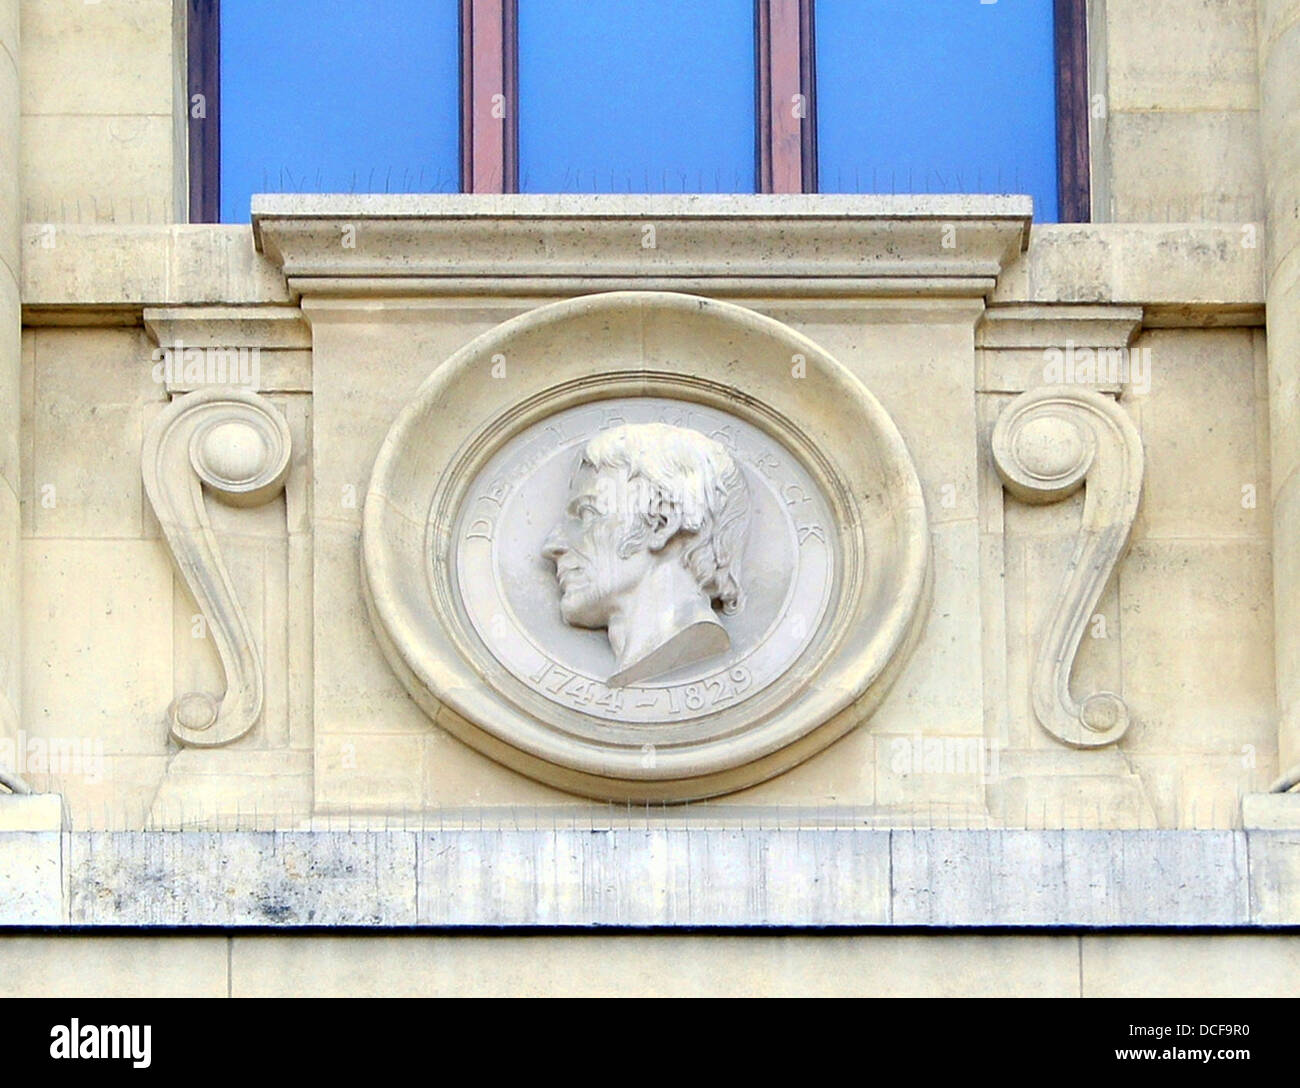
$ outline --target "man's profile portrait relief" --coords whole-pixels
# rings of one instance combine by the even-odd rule
[[[605,628],[617,663],[608,683],[615,687],[640,682],[730,649],[730,640],[713,607],[716,601],[724,615],[734,614],[744,603],[740,568],[751,521],[751,501],[742,471],[724,446],[696,430],[659,423],[621,425],[601,433],[587,443],[573,476],[566,509],[545,540],[542,555],[554,561],[561,593],[560,608],[565,623],[583,628]]]

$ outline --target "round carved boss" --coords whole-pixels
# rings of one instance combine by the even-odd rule
[[[375,629],[389,661],[413,697],[440,726],[506,766],[571,792],[611,800],[687,801],[735,790],[777,775],[832,743],[871,713],[904,663],[919,630],[929,586],[928,530],[921,489],[903,440],[872,393],[822,349],[785,325],[736,305],[665,292],[610,292],[539,307],[478,337],[437,368],[394,422],[377,456],[363,514],[363,577]]]

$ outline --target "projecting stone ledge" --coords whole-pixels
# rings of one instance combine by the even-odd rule
[[[280,267],[292,290],[305,296],[426,295],[505,291],[514,295],[546,295],[627,289],[659,289],[720,294],[982,298],[991,292],[998,276],[1027,246],[1033,202],[1026,196],[828,195],[579,195],[387,194],[383,195],[271,194],[252,198],[252,231],[258,252]]]
[[[1292,831],[891,830],[824,828],[750,830],[655,826],[345,832],[64,832],[60,867],[58,835],[0,832],[0,925],[292,927],[445,927],[564,926],[583,927],[771,926],[990,927],[1258,927],[1300,924],[1300,835]]]

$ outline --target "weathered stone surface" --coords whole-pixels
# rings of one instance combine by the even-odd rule
[[[1189,925],[1244,925],[1250,922],[1245,886],[1246,848],[1244,836],[1236,832],[1078,831],[909,832],[895,831],[892,842],[893,922],[902,925],[1036,925],[1040,926]]]
[[[58,830],[62,817],[57,797],[28,796],[18,797],[0,794],[0,926],[57,926],[67,921],[63,851],[67,841]],[[52,799],[55,820],[52,830],[10,830],[14,827],[50,825]]]
[[[1260,829],[1248,831],[1250,851],[1249,889],[1255,922],[1262,925],[1295,925],[1300,914],[1300,830],[1293,825],[1290,829]]]
[[[271,262],[254,251],[248,228],[234,225],[157,226],[143,225],[115,226],[57,222],[28,224],[23,231],[22,269],[23,303],[33,315],[48,310],[189,306],[204,303],[232,304],[285,303],[292,301],[282,276]]]
[[[1234,0],[1124,0],[1104,8],[1109,56],[1109,105],[1112,110],[1257,110],[1259,98],[1255,5]]]
[[[123,0],[119,3],[70,5],[50,0],[23,0],[21,5],[23,70],[23,112],[30,115],[92,113],[130,115],[170,115],[173,105],[172,53],[173,5],[167,0]]]
[[[30,832],[0,832],[0,925],[173,926],[271,927],[348,925],[372,927],[705,926],[1243,927],[1293,925],[1300,921],[1300,840],[1294,831],[1082,831],[882,829],[817,824],[760,828],[641,818],[633,810],[625,820],[473,825],[473,817],[428,831]],[[66,860],[67,898],[64,902],[60,850]]]
[[[431,925],[502,925],[774,925],[885,924],[888,920],[888,834],[883,832],[811,830],[807,833],[651,827],[565,828],[554,831],[475,830],[421,836],[419,923]]]
[[[68,908],[72,924],[121,926],[194,925],[264,926],[301,925],[403,926],[415,923],[415,836],[411,834],[257,832],[243,833],[195,832],[111,833],[74,834],[69,844],[71,870],[77,874]]]
[[[1260,114],[1253,110],[1206,110],[1200,111],[1128,110],[1111,112],[1107,123],[1111,168],[1111,207],[1099,210],[1104,218],[1119,222],[1185,223],[1207,221],[1242,223],[1262,220],[1265,215],[1264,174],[1260,156]]]
[[[23,127],[21,177],[26,220],[114,223],[169,223],[185,218],[185,82],[176,75],[177,62],[185,56],[185,9],[167,0],[124,0],[120,3],[68,5],[57,0],[21,0],[22,41],[17,60],[21,75]]]
[[[991,302],[1091,303],[1104,302],[1144,305],[1171,323],[1259,324],[1264,297],[1262,226],[1257,221],[1233,224],[1136,222],[1095,224],[1038,224],[1033,229],[1030,247],[1001,277]]]

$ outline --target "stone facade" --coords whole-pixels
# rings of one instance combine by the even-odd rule
[[[0,0],[0,733],[33,797],[0,795],[0,924],[104,926],[887,926],[1171,927],[1170,935],[603,937],[161,937],[4,937],[0,957],[21,992],[52,988],[240,993],[300,991],[328,963],[339,992],[390,969],[412,990],[454,990],[467,963],[492,992],[524,961],[538,991],[610,990],[626,962],[651,990],[816,991],[827,962],[870,962],[840,989],[951,994],[997,962],[1005,992],[1296,992],[1294,938],[1262,934],[1180,937],[1183,925],[1254,930],[1300,923],[1300,797],[1284,792],[1300,765],[1300,510],[1296,477],[1300,384],[1300,0],[1095,0],[1090,9],[1094,222],[1041,226],[1023,197],[593,197],[271,196],[255,198],[252,227],[185,225],[184,6],[164,0]],[[905,445],[924,505],[925,601],[880,686],[862,679],[861,703],[822,743],[791,742],[790,758],[697,792],[624,789],[534,773],[444,682],[421,692],[396,668],[361,557],[373,468],[394,422],[448,359],[467,370],[504,323],[603,292],[638,292],[555,342],[510,339],[483,355],[476,390],[441,404],[446,431],[533,394],[566,351],[600,360],[627,350],[610,330],[644,299],[690,295],[736,306],[831,361],[880,405]],[[245,488],[237,441],[204,468],[166,435],[205,390],[233,384],[284,454]],[[686,348],[727,365],[730,335],[684,316],[674,355],[646,334],[628,371],[667,370]],[[785,395],[751,348],[737,354],[732,384],[759,402]],[[802,429],[838,437],[827,383],[789,401]],[[670,982],[651,964],[663,951],[714,966]],[[1174,985],[1159,966],[1176,955],[1191,965]],[[201,966],[177,976],[173,947]]]

